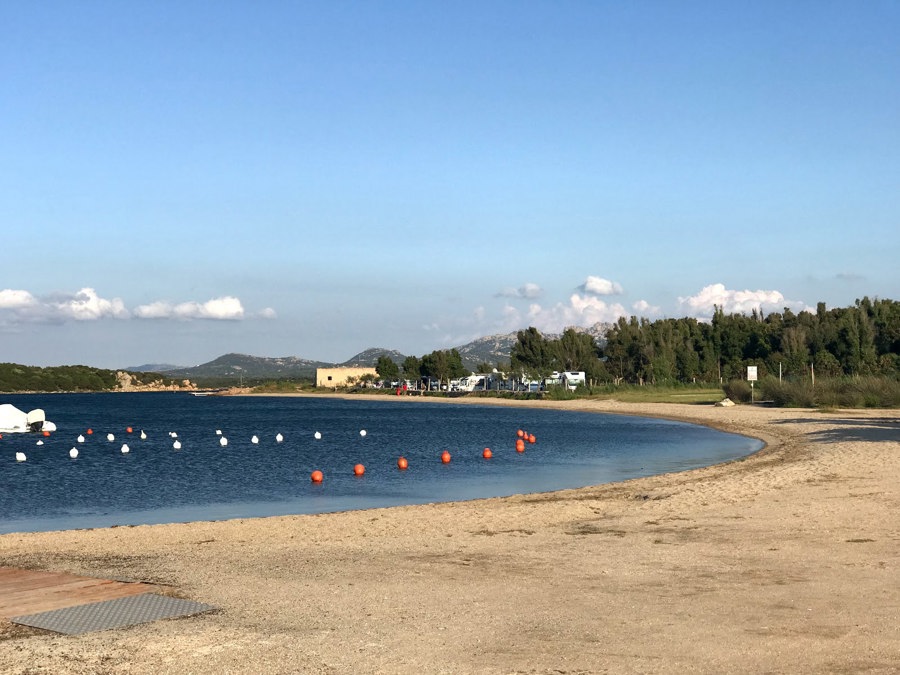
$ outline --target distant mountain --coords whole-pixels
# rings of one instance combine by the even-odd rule
[[[132,372],[164,373],[164,372],[181,369],[183,367],[171,364],[145,364],[143,365],[123,368],[126,372]]]
[[[509,364],[511,349],[517,339],[517,333],[494,335],[480,338],[456,348],[460,355],[464,366],[471,371],[475,372],[482,363],[487,363],[494,367],[500,362]]]
[[[391,350],[384,348],[369,348],[338,365],[345,367],[357,366],[364,367],[374,367],[381,356],[389,356],[399,367],[407,357],[403,354],[395,350]]]
[[[386,355],[400,366],[407,357],[399,351],[374,346],[338,364],[290,356],[286,357],[259,357],[235,353],[225,354],[210,362],[192,367],[169,366],[162,364],[148,364],[126,370],[133,372],[152,372],[179,379],[189,379],[193,381],[214,380],[219,382],[243,380],[248,382],[256,380],[314,378],[316,368],[344,366],[374,367],[379,357]],[[499,363],[509,363],[511,350],[517,339],[517,332],[479,338],[456,348],[460,354],[464,367],[475,372],[480,364],[487,363],[494,367]],[[605,344],[605,334],[612,324],[598,323],[586,329],[576,328],[579,332],[590,334],[599,345]],[[544,333],[546,339],[558,339],[558,334]]]
[[[288,379],[314,376],[316,368],[329,366],[333,364],[290,356],[273,358],[232,353],[223,355],[212,361],[196,366],[163,371],[166,376],[175,378],[198,379]]]

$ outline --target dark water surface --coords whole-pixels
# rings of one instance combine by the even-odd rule
[[[8,395],[1,400],[26,411],[42,407],[58,430],[47,438],[32,434],[5,434],[0,441],[0,532],[37,531],[310,513],[479,498],[579,487],[705,466],[747,455],[763,447],[761,441],[685,423],[615,415],[493,406],[443,405],[408,400],[358,401],[327,398],[269,397],[196,397],[183,393]],[[514,448],[518,428],[534,434],[537,441],[520,454]],[[321,470],[325,477],[323,484],[310,483],[311,471]],[[409,469],[399,472],[395,462],[401,454],[409,460]],[[445,448],[453,455],[450,464],[441,464],[440,455]],[[352,475],[356,462],[366,466],[363,478]],[[170,432],[175,432],[183,448],[175,450]],[[492,448],[493,459],[482,459],[484,447]],[[15,452],[25,452],[28,461],[16,462]],[[77,460],[68,456],[72,447],[79,449]]]

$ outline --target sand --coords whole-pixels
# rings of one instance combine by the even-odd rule
[[[332,514],[0,536],[0,564],[156,583],[166,593],[218,606],[214,613],[71,637],[0,623],[0,673],[895,673],[900,671],[900,422],[897,411],[814,411],[808,410],[576,401],[530,405],[664,417],[692,421],[761,438],[769,445],[751,458],[703,469],[557,493]]]

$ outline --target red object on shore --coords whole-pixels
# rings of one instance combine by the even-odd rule
[[[408,468],[408,462],[406,458],[401,456],[397,461],[397,465],[399,470],[404,470]]]
[[[310,478],[312,483],[321,483],[324,477],[322,471],[318,470],[314,470],[311,474]]]

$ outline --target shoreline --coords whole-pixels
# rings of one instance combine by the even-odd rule
[[[750,456],[705,468],[570,490],[467,501],[309,515],[23,534],[0,535],[0,564],[155,583],[165,592],[221,607],[213,614],[69,638],[0,623],[0,670],[18,674],[42,668],[55,672],[383,672],[387,673],[704,672],[896,672],[900,650],[900,524],[900,425],[895,411],[835,411],[585,401],[526,401],[411,398],[417,400],[586,411],[676,419],[761,439],[767,446]]]

